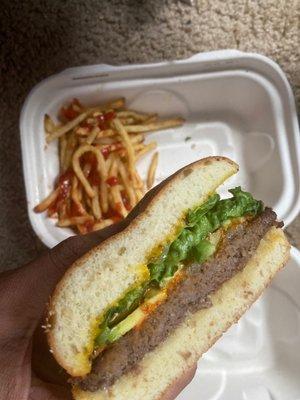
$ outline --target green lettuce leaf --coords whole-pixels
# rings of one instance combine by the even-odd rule
[[[165,246],[160,256],[155,259],[148,264],[148,268],[150,273],[150,280],[142,285],[127,292],[123,298],[114,306],[107,311],[100,326],[100,332],[95,341],[97,347],[103,346],[113,340],[112,329],[117,325],[142,304],[149,289],[163,287],[168,280],[173,276],[184,261],[203,263],[215,253],[216,246],[207,239],[208,235],[216,231],[224,224],[233,219],[249,215],[255,216],[262,212],[263,208],[263,203],[254,199],[250,193],[242,191],[241,187],[237,187],[228,191],[232,194],[231,198],[220,200],[219,194],[212,194],[204,204],[187,213],[186,222],[185,226],[173,242]]]

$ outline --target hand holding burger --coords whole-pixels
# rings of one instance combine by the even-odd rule
[[[46,340],[45,333],[42,327],[46,304],[55,286],[72,263],[94,246],[123,228],[122,224],[117,224],[99,232],[84,236],[77,236],[68,239],[49,251],[33,262],[18,269],[0,274],[0,362],[1,366],[0,373],[0,398],[12,400],[68,400],[72,398],[70,389],[65,376],[51,355]],[[181,385],[186,385],[192,379],[197,366],[192,367]]]

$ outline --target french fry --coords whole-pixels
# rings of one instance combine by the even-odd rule
[[[121,192],[125,190],[125,186],[123,184],[120,184],[116,185],[117,187],[120,191]]]
[[[91,199],[86,193],[87,192],[83,192],[85,193],[84,197],[84,200],[86,204],[89,209],[92,209],[92,203]]]
[[[114,155],[112,153],[110,158],[111,160],[111,164],[108,172],[108,176],[109,178],[114,177],[118,176],[117,175],[118,167],[117,161]]]
[[[134,135],[130,135],[129,137],[132,143],[135,144],[139,143],[144,141],[145,137],[143,134],[136,134]]]
[[[107,213],[108,211],[109,206],[108,201],[108,192],[107,185],[105,181],[101,181],[100,186],[100,201],[101,207],[104,213]]]
[[[107,171],[109,171],[113,160],[112,156],[113,154],[112,152],[108,158],[107,157],[106,163],[106,167]]]
[[[73,102],[72,106],[73,110],[78,112],[82,112],[83,110],[83,108],[77,104],[74,104]]]
[[[107,149],[108,149],[110,153],[113,152],[124,149],[124,146],[122,142],[113,142],[112,144],[108,145],[97,145],[99,146],[101,150],[106,148]]]
[[[145,147],[145,144],[141,143],[137,143],[133,145],[135,152],[139,152],[141,150]]]
[[[70,205],[69,203],[70,203],[68,198],[67,198],[63,200],[65,201],[60,202],[58,208],[58,218],[59,220],[67,218],[67,209],[68,209]]]
[[[122,161],[120,160],[118,160],[118,167],[120,174],[124,187],[129,199],[129,202],[132,209],[135,205],[137,201],[136,197],[135,192],[130,182],[129,178],[127,174],[126,169]]]
[[[80,158],[84,153],[88,152],[92,152],[96,156],[97,162],[97,170],[101,179],[104,181],[107,177],[106,165],[102,153],[93,146],[89,145],[83,145],[77,149],[73,156],[73,160],[72,162],[74,171],[78,178],[81,182],[83,186],[89,197],[93,198],[96,195],[89,182],[85,176],[81,168],[80,163]]]
[[[142,149],[137,152],[136,157],[136,161],[141,160],[139,159],[150,151],[156,148],[157,146],[157,142],[153,141],[146,145]]]
[[[139,201],[143,198],[144,194],[142,190],[137,189],[136,191],[137,201]]]
[[[155,114],[151,116],[140,124],[145,125],[155,122],[156,120],[157,122],[158,117],[157,114]]]
[[[144,184],[140,176],[136,170],[135,175],[135,188],[138,189],[142,189],[144,188]]]
[[[104,228],[113,224],[115,222],[111,219],[105,219],[99,222],[96,222],[93,226],[93,231],[96,231]]]
[[[152,157],[150,165],[148,172],[147,181],[147,188],[150,189],[153,185],[155,177],[155,173],[157,168],[158,162],[158,152],[155,152]]]
[[[127,118],[120,118],[120,122],[121,121],[123,125],[128,125],[135,124],[137,121],[133,118],[129,117]]]
[[[117,110],[125,107],[125,98],[119,98],[109,102],[102,105],[96,106],[92,108],[89,109],[89,115],[93,115],[94,116],[99,115],[104,112],[107,112]]]
[[[105,137],[111,137],[116,135],[116,132],[112,129],[105,129],[107,130],[103,130],[98,133],[97,138],[98,139]]]
[[[86,163],[83,167],[83,173],[86,178],[88,177],[91,171],[91,169],[92,167],[90,163]]]
[[[66,227],[74,225],[83,224],[88,222],[92,222],[94,219],[93,217],[89,215],[84,215],[86,216],[78,216],[69,218],[61,219],[58,221],[57,225],[61,227]]]
[[[131,110],[128,110],[124,111],[118,111],[116,114],[118,118],[132,118],[136,121],[145,121],[150,118],[154,116],[156,116],[156,114],[147,114],[139,113]]]
[[[101,145],[106,145],[119,144],[121,143],[117,141],[118,139],[114,137],[102,137],[100,138],[96,138],[94,141],[94,143]],[[133,144],[137,144],[143,141],[144,139],[144,135],[140,134],[135,134],[137,135],[130,135],[129,138]]]
[[[110,109],[117,110],[123,108],[125,105],[125,98],[119,98],[112,101],[111,101],[104,106],[103,106],[102,110],[106,110]]]
[[[103,114],[101,111],[95,111],[92,115],[93,117],[97,117]]]
[[[67,142],[65,151],[64,156],[63,162],[62,166],[64,171],[68,169],[71,166],[72,162],[72,157],[76,147],[78,143],[77,138],[76,136],[72,134],[72,132],[68,134],[67,134],[66,138]]]
[[[78,182],[77,190],[77,194],[78,200],[82,203],[83,194],[82,185],[81,186],[80,182]]]
[[[81,235],[86,234],[87,232],[87,227],[83,224],[78,224],[76,225],[77,229]]]
[[[99,127],[96,126],[90,133],[87,137],[86,142],[87,144],[91,145],[93,143],[97,136],[100,131]]]
[[[114,203],[114,210],[121,214],[124,218],[128,215],[128,212],[125,207],[123,203],[121,194],[120,190],[117,185],[111,187],[111,192]]]
[[[60,168],[61,172],[65,171],[65,157],[67,146],[67,140],[66,135],[63,135],[63,136],[59,138],[59,152],[60,164]]]
[[[56,139],[65,134],[73,129],[87,118],[88,114],[88,112],[84,112],[80,114],[77,117],[72,120],[68,122],[64,125],[54,130],[48,137],[47,141],[48,143]]]
[[[137,133],[154,131],[166,129],[180,126],[184,123],[184,119],[180,118],[173,118],[175,119],[170,119],[161,121],[153,122],[148,124],[142,125],[128,125],[124,126],[125,131],[129,133]]]
[[[108,191],[108,200],[109,208],[113,210],[114,210],[114,201],[112,195],[110,191]]]
[[[119,185],[109,186],[110,194],[111,192],[112,207],[115,211],[119,212],[124,218],[127,216],[128,212],[124,206]],[[109,176],[110,178],[119,176],[118,175],[118,170],[119,168],[118,161],[114,156],[109,172]]]
[[[105,145],[109,145],[114,143],[116,142],[116,138],[110,137],[97,137],[94,141],[95,144]]]
[[[144,143],[146,133],[153,131],[179,126],[185,121],[181,118],[159,120],[157,114],[137,112],[125,108],[125,98],[121,98],[92,107],[83,107],[76,98],[67,107],[75,112],[74,116],[79,113],[75,118],[63,124],[56,124],[49,116],[45,114],[44,123],[47,143],[59,138],[59,157],[61,173],[69,170],[74,173],[71,183],[71,189],[63,200],[56,201],[60,192],[60,188],[56,189],[51,193],[38,205],[33,209],[37,212],[48,210],[48,216],[58,217],[58,226],[65,226],[76,227],[79,232],[84,234],[92,230],[98,230],[115,222],[111,219],[103,217],[110,212],[116,212],[125,218],[128,213],[127,201],[131,210],[145,194],[145,186],[136,168],[136,163],[146,154],[157,147],[156,142]],[[152,157],[147,176],[147,189],[153,185],[158,161],[157,151]],[[96,158],[97,164],[94,164],[94,159],[88,160],[81,166],[81,156],[87,152],[92,152]],[[108,177],[116,177],[118,181],[108,181]],[[95,173],[99,175],[99,183],[95,184],[97,180]],[[106,125],[102,125],[101,114]],[[63,117],[69,117],[66,113]]]
[[[78,180],[76,176],[75,175],[72,179],[71,193],[71,197],[74,203],[75,203],[79,213],[83,215],[86,215],[87,213],[81,201],[82,193],[82,192],[80,189]]]
[[[71,130],[84,121],[89,116],[95,112],[98,111],[104,111],[108,109],[118,109],[123,107],[125,103],[125,99],[124,98],[120,98],[120,99],[115,100],[104,105],[86,109],[86,111],[85,111],[80,114],[75,118],[68,122],[64,125],[56,129],[49,135],[48,134],[47,141],[48,143],[58,138]]]
[[[89,128],[80,126],[75,129],[75,134],[81,137],[85,137],[88,136],[89,132]]]
[[[101,210],[99,202],[99,194],[98,187],[94,185],[93,188],[93,189],[96,194],[92,199],[92,209],[95,219],[100,219],[102,216]]]
[[[56,127],[55,123],[54,122],[48,114],[45,114],[44,121],[44,127],[46,134],[52,134]]]
[[[133,146],[129,138],[129,136],[126,130],[118,118],[115,118],[113,122],[114,125],[117,131],[120,135],[125,146],[127,150],[127,152],[129,171],[133,180],[134,180],[135,174],[135,155]]]
[[[46,211],[49,207],[57,198],[60,190],[59,187],[53,191],[41,202],[36,206],[34,207],[34,211],[38,213],[40,213]]]

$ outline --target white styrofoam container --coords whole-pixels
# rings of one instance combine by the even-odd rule
[[[91,105],[121,96],[126,97],[128,107],[147,112],[157,112],[163,116],[182,115],[187,121],[184,127],[148,134],[147,141],[157,140],[160,155],[156,184],[182,166],[200,158],[211,155],[225,155],[236,161],[240,166],[240,172],[226,183],[221,191],[225,195],[225,189],[239,185],[275,209],[280,219],[289,224],[300,210],[300,139],[293,95],[285,76],[277,64],[264,56],[228,50],[198,54],[186,60],[147,65],[118,66],[100,65],[72,68],[43,81],[31,91],[22,109],[20,124],[24,173],[30,221],[36,233],[45,244],[51,247],[71,235],[73,231],[56,227],[55,222],[40,214],[35,214],[32,210],[50,191],[58,171],[57,142],[46,146],[43,128],[43,117],[46,112],[55,118],[60,106],[74,97],[78,97],[84,104]],[[192,384],[180,395],[178,399],[233,400],[295,400],[300,397],[300,299],[297,287],[300,277],[300,253],[293,249],[290,265],[277,279],[275,283],[245,316],[237,326],[232,328],[200,362],[198,372]],[[151,154],[137,165],[141,175],[145,177]]]
[[[225,155],[237,161],[241,172],[227,183],[226,187],[240,184],[275,209],[279,217],[289,224],[300,210],[300,169],[299,164],[300,142],[293,95],[284,74],[274,62],[263,56],[232,51],[221,51],[210,53],[199,54],[187,60],[148,65],[139,65],[118,67],[101,65],[68,69],[43,81],[32,90],[23,106],[20,123],[24,173],[30,221],[36,233],[47,246],[52,247],[72,234],[72,230],[55,227],[55,221],[42,214],[36,214],[32,210],[52,189],[54,180],[58,173],[58,147],[56,141],[46,146],[43,127],[43,117],[46,112],[55,118],[60,106],[76,96],[86,104],[94,104],[121,96],[126,96],[128,106],[142,111],[157,112],[162,116],[183,115],[187,121],[183,127],[155,133],[148,135],[148,140],[158,140],[160,159],[157,174],[157,183],[185,164],[209,155]],[[141,173],[145,177],[151,154],[137,165]]]

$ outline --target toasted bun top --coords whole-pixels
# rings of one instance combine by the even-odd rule
[[[136,284],[148,278],[148,271],[146,267],[147,259],[152,251],[174,233],[188,209],[193,208],[201,204],[229,177],[238,171],[238,166],[232,161],[223,157],[210,157],[198,161],[183,168],[147,194],[144,198],[128,217],[128,224],[123,230],[104,241],[74,263],[57,286],[50,302],[48,319],[51,327],[48,333],[49,344],[57,361],[71,376],[82,376],[90,372],[91,367],[89,357],[93,349],[93,344],[99,317],[107,307],[121,297],[123,293]]]

